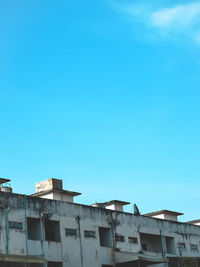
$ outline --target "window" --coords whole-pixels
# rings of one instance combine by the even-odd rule
[[[140,233],[140,238],[142,246],[142,250],[147,251],[145,250],[150,251],[157,253],[162,253],[162,248],[161,237],[162,236],[153,234],[145,233]]]
[[[142,244],[142,250],[147,251],[147,244],[143,243]]]
[[[23,226],[21,222],[17,222],[9,221],[9,228],[11,229],[22,230],[23,228]]]
[[[105,247],[112,247],[112,233],[110,228],[99,227],[99,234],[100,242],[100,246]]]
[[[167,253],[171,254],[175,254],[176,252],[175,246],[175,242],[173,237],[165,236],[166,246]]]
[[[65,235],[68,236],[77,236],[77,230],[75,229],[65,229]]]
[[[0,261],[0,267],[24,267],[24,264],[23,263],[11,262]],[[41,265],[40,265],[36,267],[41,267]],[[30,267],[32,267],[31,265]]]
[[[179,249],[182,250],[186,250],[186,246],[185,243],[177,243]]]
[[[47,220],[45,223],[45,238],[47,241],[60,242],[60,225],[58,221],[51,221]]]
[[[194,251],[198,252],[198,245],[194,244],[191,244],[190,247],[191,247],[191,251]]]
[[[31,240],[41,240],[41,234],[40,219],[38,218],[27,218],[27,223],[28,239]]]
[[[129,243],[132,243],[137,244],[138,242],[138,238],[136,237],[128,237]]]
[[[51,262],[49,261],[47,265],[49,267],[62,267],[62,262]]]
[[[84,231],[84,236],[88,238],[95,238],[95,231]]]
[[[120,242],[125,242],[125,240],[124,236],[117,234],[115,234],[115,241]]]

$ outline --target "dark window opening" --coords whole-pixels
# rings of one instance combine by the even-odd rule
[[[60,225],[58,221],[49,221],[49,220],[45,222],[45,240],[48,241],[56,242],[60,242]]]
[[[10,262],[0,261],[0,267],[25,267],[25,264],[24,263]]]
[[[75,229],[65,229],[65,235],[68,236],[77,236],[77,230]]]
[[[28,267],[44,267],[44,264],[30,263]]]
[[[24,263],[10,262],[0,261],[0,267],[27,267],[27,265],[28,264]],[[29,262],[29,267],[44,267],[44,264],[30,263]]]
[[[136,237],[128,237],[129,243],[132,243],[137,244],[138,242],[138,238]]]
[[[9,221],[9,228],[11,229],[22,230],[23,228],[23,226],[21,222],[17,222]]]
[[[91,238],[95,238],[96,234],[95,236],[95,231],[84,231],[84,236],[87,237]]]
[[[142,250],[147,251],[147,244],[143,243],[142,244]]]
[[[175,254],[176,253],[175,246],[174,238],[172,237],[167,237],[166,235],[165,239],[166,243],[166,247],[167,253],[171,254]]]
[[[47,267],[62,267],[62,262],[51,262],[49,261],[47,265]]]
[[[191,244],[190,247],[191,247],[191,251],[193,251],[198,252],[199,250],[198,249],[198,245],[194,244]]]
[[[185,243],[177,243],[179,249],[182,250],[186,250],[186,246]]]
[[[150,234],[144,233],[140,233],[140,237],[142,246],[142,250],[143,250],[159,253],[163,252],[162,251],[162,247],[161,236],[159,235]]]
[[[100,242],[100,246],[105,247],[112,247],[112,233],[110,228],[99,227],[99,234]]]
[[[31,240],[41,240],[41,234],[40,219],[38,218],[27,218],[27,223],[28,239]]]
[[[125,242],[125,237],[121,235],[117,234],[115,234],[115,241],[118,242]]]

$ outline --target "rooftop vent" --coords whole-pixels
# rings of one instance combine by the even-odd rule
[[[34,194],[32,194],[32,196],[37,197],[48,199],[57,200],[59,201],[74,202],[74,199],[72,199],[76,196],[81,195],[81,193],[64,190],[63,189],[63,181],[59,179],[51,178],[44,181],[36,183],[35,187],[36,193]]]
[[[98,203],[92,204],[93,207],[97,207],[102,208],[113,210],[123,212],[123,206],[128,205],[131,203],[117,200],[113,200],[111,201],[102,203]]]
[[[12,193],[12,189],[10,184],[9,183],[11,180],[10,179],[0,178],[0,190],[1,192]]]
[[[198,220],[194,220],[187,222],[187,224],[191,224],[195,225],[200,226],[200,219],[196,219]]]
[[[168,210],[161,210],[159,211],[158,211],[150,213],[144,214],[144,216],[152,217],[154,218],[173,221],[178,221],[178,216],[183,215],[183,213],[176,212]]]
[[[106,207],[104,203],[95,203],[91,205],[91,206],[100,208],[105,209]]]
[[[51,179],[48,179],[44,181],[36,183],[35,187],[36,191],[36,193],[43,192],[49,190],[57,189],[58,190],[62,190],[63,188],[63,184],[62,180],[53,178],[49,178]]]
[[[3,184],[7,183],[11,181],[10,179],[0,178],[0,185]]]
[[[2,186],[0,189],[1,193],[2,192],[12,193],[12,188],[8,186]]]

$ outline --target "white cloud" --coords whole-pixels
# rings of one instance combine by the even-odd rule
[[[180,5],[170,5],[165,2],[165,6],[162,0],[160,5],[153,4],[154,2],[153,0],[151,1],[147,0],[140,3],[136,2],[133,4],[120,4],[112,1],[112,6],[119,12],[123,13],[129,21],[133,24],[137,22],[141,23],[146,26],[147,31],[144,33],[147,35],[153,36],[157,35],[163,38],[179,38],[183,37],[196,43],[200,45],[200,1],[188,2],[184,4]]]
[[[193,24],[199,21],[200,11],[200,3],[189,3],[191,4],[180,5],[173,8],[164,8],[157,11],[151,13],[150,16],[150,22],[153,26],[157,27],[172,28],[170,27],[176,28],[180,28],[184,27],[193,26],[190,24]]]

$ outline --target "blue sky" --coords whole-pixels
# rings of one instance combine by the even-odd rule
[[[49,1],[2,0],[0,5],[0,172],[0,177],[11,178],[15,192],[30,194],[34,192],[34,183],[50,177],[63,178],[65,189],[81,191],[83,195],[77,198],[77,202],[88,204],[116,199],[137,203],[142,213],[163,209],[168,209],[184,212],[182,220],[199,219],[200,155],[200,123],[200,102],[200,1],[188,1],[86,0]],[[126,211],[132,210],[130,205]]]

